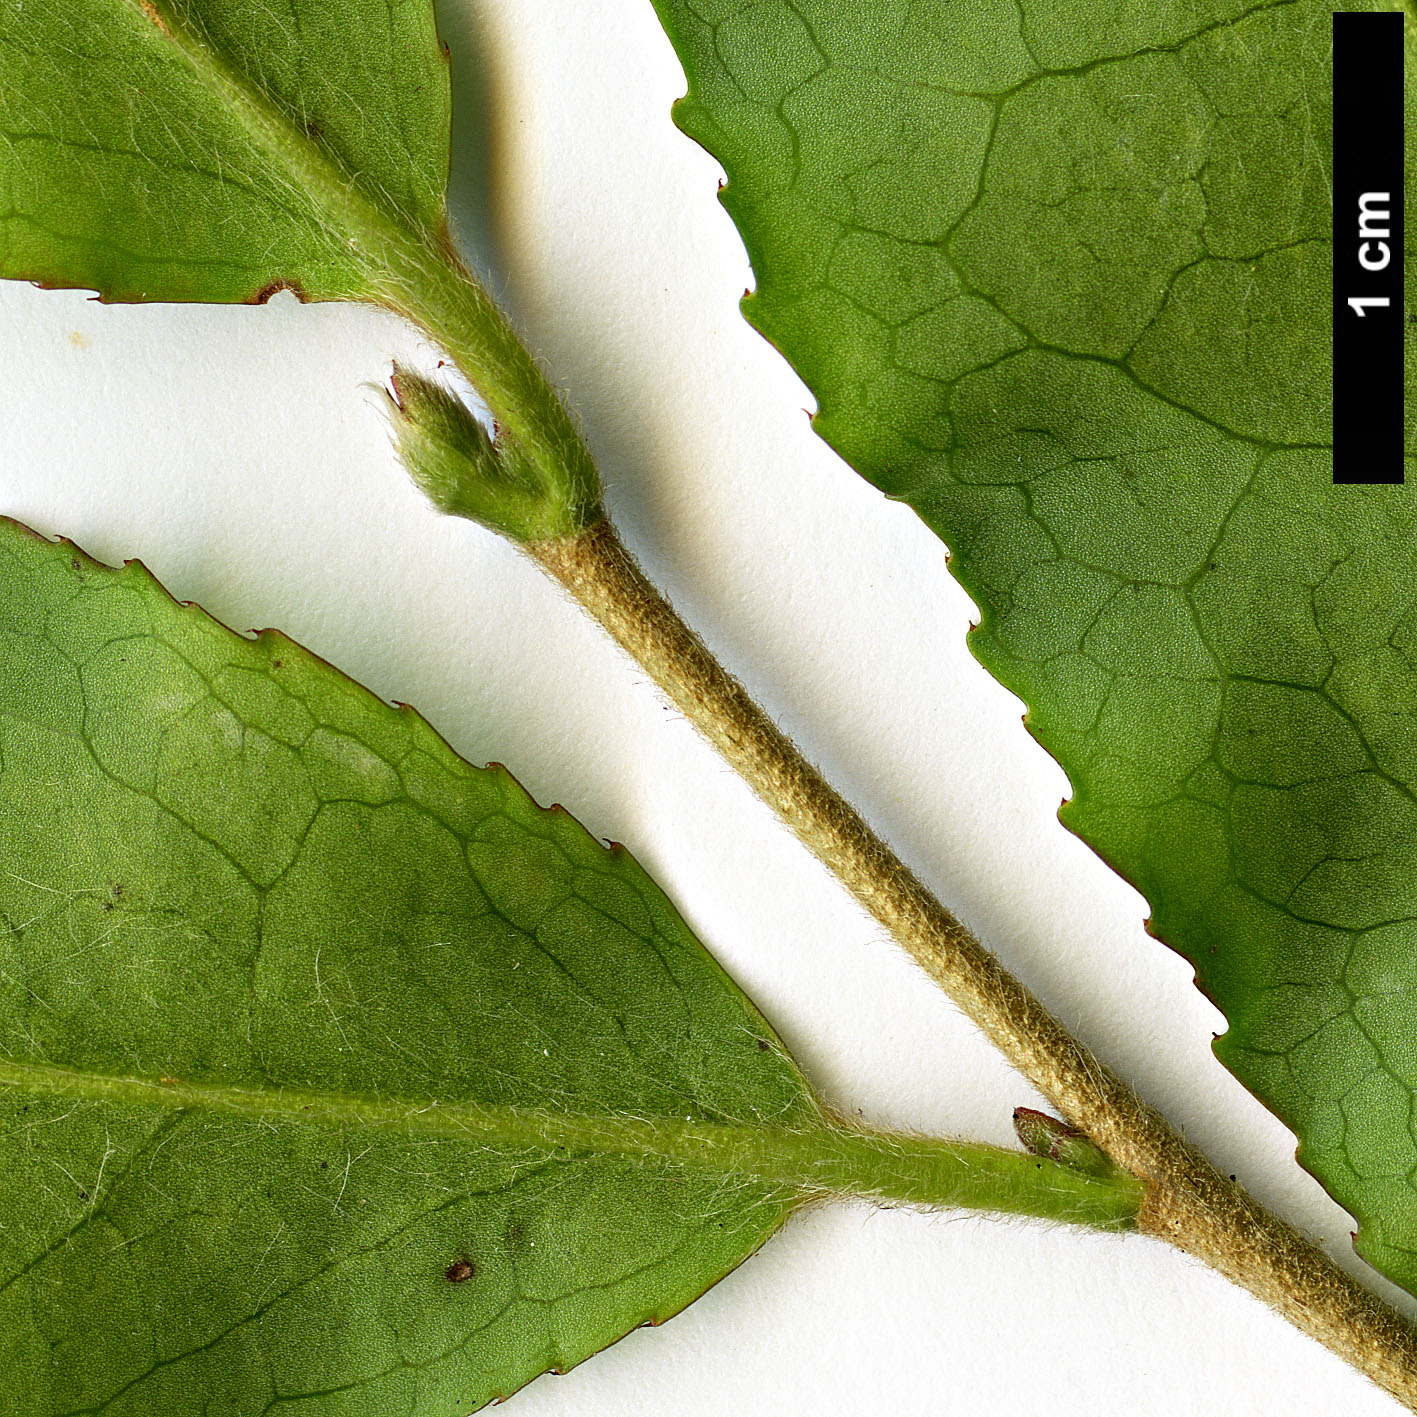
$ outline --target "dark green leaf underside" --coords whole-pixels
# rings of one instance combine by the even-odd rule
[[[1331,486],[1330,6],[1296,0],[1074,5],[1007,0],[655,0],[691,81],[675,118],[726,166],[724,201],[745,236],[759,282],[744,311],[801,371],[820,401],[815,427],[876,486],[910,503],[951,547],[953,569],[981,606],[974,650],[1029,706],[1029,727],[1066,767],[1076,789],[1063,818],[1149,897],[1154,932],[1187,956],[1231,1023],[1216,1051],[1301,1137],[1301,1159],[1361,1221],[1360,1251],[1403,1285],[1417,1279],[1417,490]]]
[[[505,771],[470,768],[413,712],[384,704],[279,634],[242,637],[170,599],[140,565],[114,570],[0,522],[0,1124],[0,1411],[7,1417],[177,1417],[274,1412],[300,1417],[457,1417],[549,1368],[570,1366],[638,1324],[671,1315],[759,1246],[793,1202],[782,1188],[597,1148],[592,1133],[620,1124],[652,1133],[657,1120],[792,1125],[818,1116],[815,1101],[760,1015],[718,968],[632,858],[594,840],[562,810],[541,811]]]

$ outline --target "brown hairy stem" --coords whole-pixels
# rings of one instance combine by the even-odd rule
[[[645,577],[607,520],[601,519],[573,538],[529,544],[526,548],[609,632],[781,818],[1072,1125],[1087,1133],[1116,1163],[1149,1183],[1139,1227],[1194,1255],[1254,1294],[1417,1412],[1417,1330],[1284,1221],[1267,1211],[1242,1186],[1222,1175],[1162,1117],[1064,1028],[935,897],[763,712]]]

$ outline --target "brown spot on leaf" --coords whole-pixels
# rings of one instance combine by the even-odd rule
[[[473,1277],[476,1272],[475,1264],[466,1259],[459,1259],[452,1264],[444,1271],[444,1275],[448,1282],[455,1284],[462,1283]]]
[[[309,298],[297,282],[283,278],[272,281],[258,291],[245,302],[256,305],[265,305],[273,296],[282,291],[290,291],[300,302],[305,302]]]

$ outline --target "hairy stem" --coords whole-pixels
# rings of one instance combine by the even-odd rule
[[[1168,1240],[1249,1290],[1417,1411],[1417,1330],[1238,1185],[1221,1174],[1162,1117],[1082,1044],[950,913],[762,711],[648,581],[607,520],[602,518],[576,537],[530,544],[527,549],[610,633],[805,844],[1067,1119],[1101,1146],[1116,1164],[1148,1183],[1138,1228]]]

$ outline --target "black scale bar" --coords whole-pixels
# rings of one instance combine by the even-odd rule
[[[1403,330],[1404,14],[1400,11],[1335,13],[1333,17],[1334,463],[1334,483],[1403,483]]]

